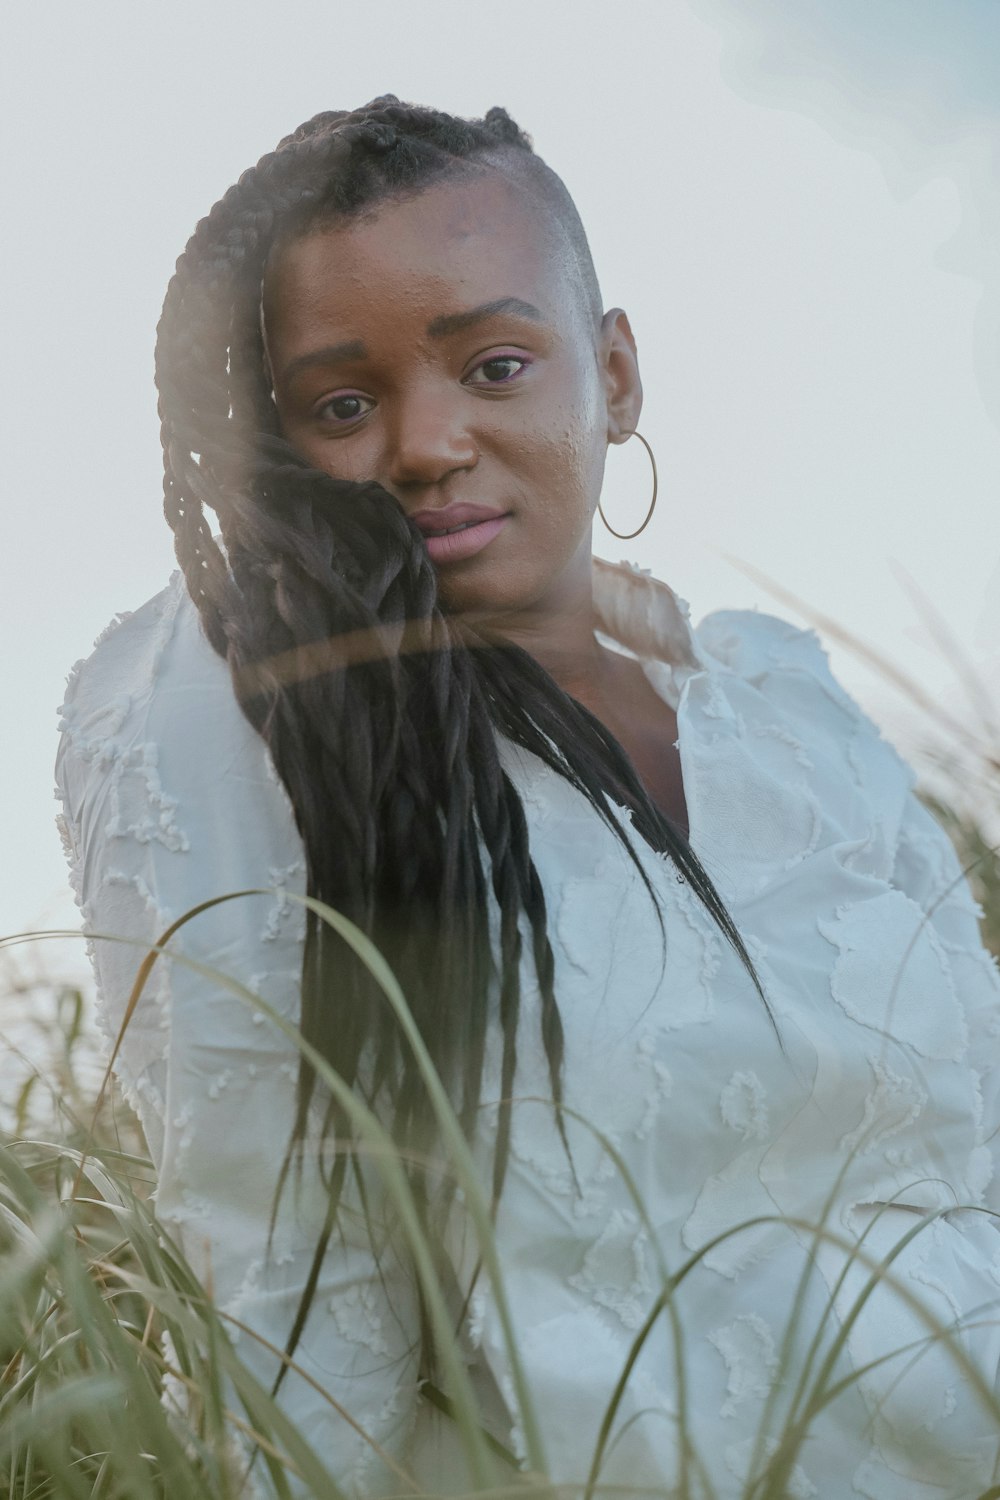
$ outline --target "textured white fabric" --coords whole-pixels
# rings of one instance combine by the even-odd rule
[[[584,798],[530,755],[504,742],[503,759],[524,800],[533,854],[546,894],[566,1046],[566,1100],[618,1150],[650,1214],[644,1223],[624,1178],[586,1125],[568,1121],[576,1182],[553,1126],[533,981],[527,962],[511,1164],[496,1228],[506,1287],[553,1479],[583,1479],[605,1404],[660,1287],[660,1264],[673,1271],[714,1240],[675,1293],[684,1347],[665,1316],[654,1325],[624,1390],[604,1479],[665,1493],[678,1477],[680,1406],[699,1462],[721,1496],[735,1496],[768,1443],[754,1447],[810,1238],[766,1218],[820,1219],[830,1198],[829,1228],[881,1256],[910,1228],[920,1230],[893,1265],[906,1296],[879,1286],[852,1327],[837,1368],[843,1375],[927,1335],[920,1306],[941,1323],[969,1320],[957,1341],[992,1390],[1000,1361],[1000,1238],[989,1215],[965,1210],[929,1222],[919,1210],[995,1203],[1000,985],[949,842],[912,794],[912,774],[832,677],[815,634],[756,612],[716,612],[692,633],[685,608],[665,585],[631,567],[594,562],[599,638],[639,656],[655,689],[675,707],[692,842],[743,934],[769,999],[773,1023],[735,955],[668,860],[637,846],[662,907],[666,949],[651,900],[624,852]],[[237,978],[294,1021],[302,936],[303,855],[287,799],[177,576],[161,595],[112,626],[69,681],[57,769],[65,838],[87,930],[149,942],[196,903],[227,891],[275,888],[207,910],[177,933],[172,948]],[[175,960],[159,962],[119,1053],[118,1076],[141,1117],[159,1174],[158,1213],[212,1283],[219,1304],[279,1346],[284,1344],[322,1212],[307,1191],[295,1212],[283,1206],[272,1256],[264,1254],[268,1207],[291,1121],[296,1065],[293,1044],[243,1000]],[[788,1495],[906,1500],[974,1496],[993,1481],[998,1437],[957,1360],[941,1340],[873,1368],[817,1416],[788,1484]],[[378,1268],[362,1233],[330,1251],[297,1359],[383,1446],[434,1490],[463,1482],[454,1428],[417,1395],[417,1310],[411,1278],[387,1250]],[[338,1478],[360,1496],[399,1491],[400,1483],[313,1387],[291,1375],[282,1400]],[[467,1313],[468,1357],[494,1432],[519,1452],[524,1440],[494,1293],[480,1276]],[[831,1298],[843,1316],[865,1279],[833,1245],[823,1245],[801,1303],[799,1328],[816,1328]],[[115,1036],[142,950],[100,939],[92,943],[105,1030]],[[474,1238],[458,1220],[449,1250],[462,1289],[476,1261]],[[244,1333],[240,1350],[269,1379],[275,1365]],[[485,1107],[476,1148],[487,1161],[496,1109]],[[498,1097],[497,1048],[489,1054],[484,1099]]]

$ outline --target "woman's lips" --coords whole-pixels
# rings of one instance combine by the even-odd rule
[[[439,535],[425,535],[427,550],[432,561],[436,563],[457,561],[476,554],[488,545],[501,530],[509,518],[509,513],[464,525],[462,529]]]

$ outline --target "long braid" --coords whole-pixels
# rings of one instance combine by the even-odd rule
[[[541,996],[541,1031],[559,1129],[563,1040],[543,888],[530,854],[524,808],[498,757],[498,733],[538,755],[591,801],[653,889],[608,797],[630,805],[639,835],[673,858],[752,973],[747,953],[717,893],[685,840],[655,808],[618,742],[523,650],[462,629],[439,608],[436,577],[420,532],[379,485],[341,482],[310,467],[281,436],[266,374],[259,313],[262,278],[273,247],[326,217],[337,222],[388,196],[418,190],[469,162],[511,155],[536,165],[528,138],[501,109],[471,122],[383,97],[355,112],[327,111],[302,125],[238,180],[198,225],[169,285],[158,330],[156,370],[165,465],[164,508],[187,585],[211,645],[229,663],[238,702],[266,744],[292,805],[305,850],[308,892],[334,906],[374,939],[400,980],[419,1031],[470,1135],[478,1111],[489,1021],[495,1004],[502,1036],[501,1099],[493,1167],[493,1206],[501,1192],[508,1157],[520,1014],[523,916]],[[395,1020],[367,971],[341,939],[309,912],[303,961],[301,1031],[347,1082],[387,1106],[396,1138],[409,1152],[434,1144],[427,1094]],[[294,1350],[333,1225],[344,1173],[342,1152],[332,1160],[330,1209],[288,1349]],[[302,1062],[290,1154],[306,1140],[315,1090],[314,1070]],[[560,185],[552,191],[581,252],[583,282],[598,296],[581,229]],[[350,1145],[348,1122],[328,1100],[321,1132]],[[499,952],[491,942],[491,897],[499,916]],[[429,1209],[427,1182],[413,1171],[417,1198]],[[205,509],[217,515],[223,545],[214,539]]]

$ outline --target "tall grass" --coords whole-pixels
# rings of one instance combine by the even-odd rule
[[[333,1475],[238,1356],[231,1327],[150,1208],[152,1169],[129,1111],[112,1094],[96,1112],[84,1112],[72,1063],[83,1038],[78,997],[64,994],[55,1006],[61,1077],[48,1132],[7,1129],[0,1147],[0,1492],[4,1500],[231,1500],[246,1494],[247,1452],[267,1475],[270,1494],[336,1500],[340,1493]],[[368,941],[333,911],[315,908],[354,944],[396,1010],[428,1084],[450,1162],[478,1237],[483,1263],[502,1317],[528,1459],[523,1470],[486,1435],[476,1395],[451,1327],[433,1252],[400,1162],[382,1125],[297,1036],[328,1087],[341,1097],[395,1205],[435,1328],[447,1395],[440,1397],[459,1436],[477,1494],[553,1496],[528,1375],[518,1355],[518,1331],[504,1311],[503,1276],[486,1201],[458,1121],[432,1069],[395,980]],[[894,1259],[938,1217],[927,1214],[881,1258],[843,1239],[830,1224],[773,1220],[821,1245],[837,1245],[844,1257],[843,1281],[853,1265],[864,1269],[863,1283],[847,1316],[826,1316],[810,1329],[801,1316],[815,1267],[808,1257],[799,1286],[790,1286],[784,1342],[742,1500],[791,1500],[795,1467],[814,1421],[855,1379],[839,1358],[853,1323],[888,1283],[924,1322],[923,1343],[943,1341],[982,1407],[983,1421],[1000,1434],[1000,1401],[948,1327],[935,1323],[892,1269]],[[715,1240],[674,1269],[658,1264],[659,1289],[621,1371],[608,1371],[606,1411],[569,1493],[589,1499],[603,1494],[602,1465],[614,1442],[618,1409],[634,1363],[659,1320],[674,1328],[682,1471],[678,1487],[662,1494],[710,1500],[709,1466],[684,1427],[685,1366],[681,1330],[685,1281]],[[647,1208],[613,1143],[602,1141],[656,1247]],[[214,978],[296,1037],[293,1029],[250,992],[217,974]],[[736,1226],[721,1238],[743,1234],[765,1220]],[[399,1469],[400,1494],[419,1492]],[[18,1092],[22,1124],[28,1093]]]

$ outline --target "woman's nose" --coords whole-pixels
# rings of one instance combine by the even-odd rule
[[[460,394],[433,390],[412,393],[399,401],[388,417],[388,477],[393,484],[404,486],[436,484],[456,469],[471,468],[478,457],[476,445],[469,430]]]

